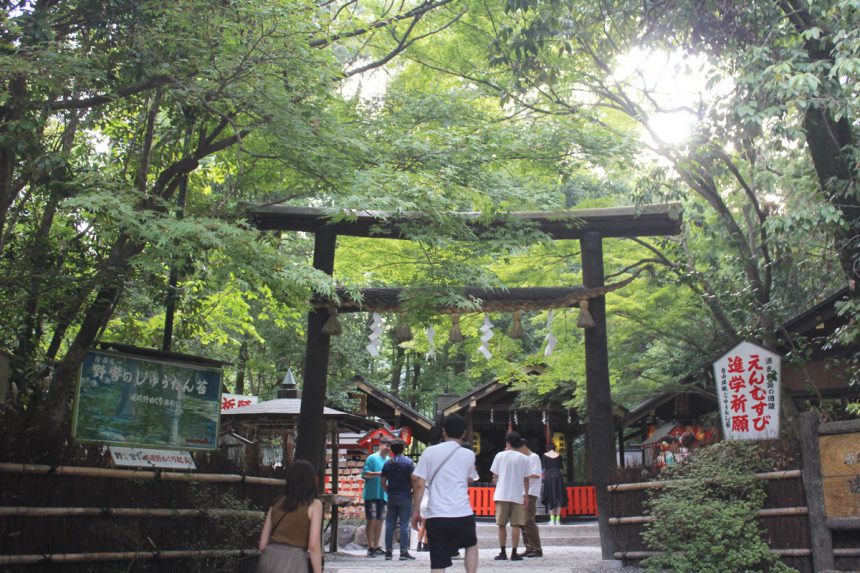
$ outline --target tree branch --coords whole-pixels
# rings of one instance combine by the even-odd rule
[[[87,98],[66,100],[59,100],[37,103],[32,105],[33,109],[45,107],[53,111],[81,109],[85,109],[109,103],[118,99],[129,96],[138,94],[170,84],[174,79],[166,76],[156,76],[138,84],[119,89],[115,93],[98,95]]]
[[[328,38],[323,38],[309,41],[310,47],[324,47],[343,39],[359,36],[373,30],[386,27],[394,23],[407,19],[420,17],[432,10],[450,3],[454,0],[439,0],[437,1],[428,1],[413,9],[401,14],[375,21],[365,27],[334,35]]]

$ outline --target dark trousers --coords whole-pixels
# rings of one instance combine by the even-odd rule
[[[386,519],[385,544],[386,552],[393,553],[393,541],[395,528],[398,520],[400,529],[400,548],[402,554],[408,551],[410,542],[410,522],[412,506],[412,502],[411,498],[396,499],[397,498],[389,498],[388,503]]]
[[[532,551],[538,551],[542,550],[539,532],[536,522],[537,501],[537,497],[530,494],[528,504],[525,508],[525,516],[524,525],[522,529],[523,543],[527,550]]]

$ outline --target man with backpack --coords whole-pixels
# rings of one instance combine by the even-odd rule
[[[416,559],[409,552],[410,533],[409,528],[412,503],[412,485],[411,480],[415,465],[411,459],[403,455],[405,444],[404,440],[396,439],[390,443],[391,455],[381,470],[382,485],[388,496],[385,539],[385,559],[390,561],[393,557],[393,540],[395,528],[399,519],[400,535],[400,561]]]

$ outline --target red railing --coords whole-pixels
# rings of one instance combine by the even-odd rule
[[[566,517],[576,515],[580,516],[597,515],[597,509],[595,488],[591,486],[579,486],[575,487],[567,487],[567,505],[561,509],[561,516]],[[471,505],[477,516],[494,516],[494,505],[493,501],[494,487],[470,487],[469,492]]]
[[[469,487],[469,494],[471,504],[476,516],[494,516],[494,505],[493,498],[495,487]]]
[[[564,517],[575,515],[597,515],[597,507],[596,494],[594,486],[578,486],[574,487],[566,487],[567,499],[567,505],[561,509],[561,516]]]

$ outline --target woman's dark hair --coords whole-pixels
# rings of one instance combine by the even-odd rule
[[[287,467],[285,476],[286,482],[284,499],[282,503],[282,508],[285,513],[293,511],[299,507],[304,506],[309,504],[318,497],[317,475],[314,466],[309,462],[305,460],[296,460]]]

